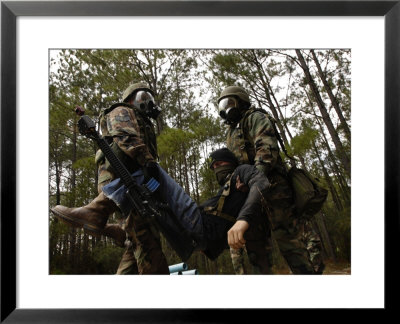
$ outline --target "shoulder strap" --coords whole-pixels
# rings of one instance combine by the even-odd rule
[[[280,145],[282,150],[287,157],[292,160],[296,161],[296,159],[288,154],[288,153],[282,139],[278,130],[276,126],[276,120],[265,110],[261,108],[253,108],[249,114],[249,115],[254,112],[257,111],[259,111],[265,114],[271,122],[273,126],[277,139]]]
[[[296,159],[288,154],[288,153],[278,130],[276,126],[276,121],[273,117],[268,114],[267,114],[272,124],[278,141],[280,145],[282,150],[287,157],[292,160],[296,161]]]
[[[236,218],[227,214],[222,212],[223,207],[225,202],[225,198],[230,195],[230,186],[233,173],[232,174],[227,181],[224,186],[224,189],[217,203],[216,207],[209,206],[209,207],[204,208],[204,211],[208,213],[225,219],[232,222],[236,222]]]
[[[251,164],[247,150],[246,145],[244,134],[245,134],[244,127],[245,129],[245,121],[247,120],[248,116],[255,112],[257,110],[253,107],[246,111],[244,115],[239,124],[239,136],[238,134],[239,140],[239,146],[243,161],[246,164]]]
[[[116,108],[122,106],[130,108],[136,111],[134,106],[131,105],[126,103],[117,103],[112,105],[108,108],[104,109],[105,110],[101,113],[104,115],[108,114],[109,113]]]

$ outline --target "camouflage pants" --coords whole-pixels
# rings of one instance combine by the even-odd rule
[[[135,256],[134,255],[134,245],[132,244],[131,246],[127,247],[123,255],[121,260],[116,274],[118,275],[139,274],[138,268]]]
[[[162,250],[159,234],[148,221],[144,221],[132,212],[131,213],[126,220],[124,228],[128,235],[128,236],[132,238],[132,244],[125,251],[120,262],[117,272],[117,274],[169,274],[168,264]],[[101,193],[102,188],[111,181],[110,177],[107,177],[109,171],[105,170],[101,165],[99,168],[99,179],[108,179],[105,181],[99,182],[98,189]]]
[[[286,179],[278,173],[275,173],[270,176],[271,188],[267,196],[268,216],[270,219],[273,234],[279,247],[280,251],[287,262],[293,274],[314,274],[314,269],[307,250],[304,244],[299,238],[300,229],[297,217],[294,210],[292,189]]]
[[[158,231],[147,221],[142,221],[140,217],[136,217],[132,212],[129,216],[125,225],[125,229],[129,237],[132,237],[132,245],[127,248],[122,258],[117,271],[117,274],[169,274],[168,265],[164,254],[162,250],[160,238]]]
[[[252,225],[247,233],[245,233],[246,247],[241,249],[236,249],[230,248],[230,253],[235,274],[245,274],[249,272],[253,274],[271,274],[272,260],[272,246],[270,238],[270,230],[267,224]],[[247,253],[252,268],[250,271],[246,271],[244,263],[244,253]]]
[[[313,225],[311,220],[306,220],[301,223],[301,239],[305,245],[309,253],[309,256],[313,266],[316,273],[322,273],[325,266],[322,257],[321,253],[322,249],[322,245],[320,237],[318,233],[314,230]]]
[[[169,274],[168,267],[166,261],[164,263],[162,251],[160,255],[158,248],[156,249],[156,253],[147,253],[142,250],[144,249],[137,249],[134,242],[130,246],[126,248],[121,260],[116,275],[142,274]],[[155,257],[158,261],[154,262]]]
[[[246,272],[244,262],[244,258],[245,248],[237,249],[230,248],[230,253],[233,267],[235,274],[240,275],[246,274]]]

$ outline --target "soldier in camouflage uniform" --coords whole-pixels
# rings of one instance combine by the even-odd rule
[[[293,202],[293,193],[287,179],[287,171],[279,153],[278,143],[272,118],[265,113],[251,106],[248,93],[240,86],[230,86],[223,90],[218,100],[219,113],[228,125],[227,130],[227,146],[235,155],[241,163],[253,164],[266,175],[272,185],[267,200],[269,209],[268,214],[272,228],[272,232],[282,254],[286,260],[293,274],[311,274],[315,273],[305,246],[299,239],[299,231],[298,220]]]
[[[139,82],[128,87],[124,92],[122,101],[101,112],[100,119],[100,126],[103,137],[109,140],[112,149],[119,159],[123,162],[131,173],[142,168],[147,176],[156,176],[157,170],[156,161],[157,153],[155,132],[150,118],[156,119],[160,109],[154,105],[154,92],[144,83]],[[159,233],[148,220],[144,220],[141,216],[131,212],[128,216],[124,227],[127,238],[127,247],[117,272],[119,274],[137,273],[144,274],[169,274],[167,262],[161,248]],[[120,211],[118,206],[102,192],[89,204],[80,208],[69,208],[58,205],[52,209],[53,213],[62,220],[74,226],[83,227],[88,233],[96,235],[106,235],[115,237],[120,243],[122,230],[115,225],[111,227],[106,224],[109,217],[112,213]],[[96,155],[96,161],[99,166],[99,190],[116,177],[110,164],[100,150]]]

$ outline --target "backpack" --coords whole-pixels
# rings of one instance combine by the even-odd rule
[[[325,188],[321,187],[318,180],[310,175],[306,170],[293,167],[288,171],[288,179],[290,183],[294,193],[294,201],[298,215],[306,219],[310,219],[310,218],[320,211],[327,197],[328,192]]]

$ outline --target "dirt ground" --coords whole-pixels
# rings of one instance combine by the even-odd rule
[[[341,262],[337,262],[335,263],[329,260],[325,261],[324,260],[325,265],[325,269],[323,273],[323,275],[350,275],[351,273],[351,265],[348,263]],[[290,268],[277,269],[273,268],[273,273],[276,274],[289,274],[291,273],[289,269]]]
[[[339,263],[335,263],[328,261],[326,263],[325,261],[326,267],[323,274],[326,275],[350,275],[351,273],[351,265],[348,263],[343,263],[337,262]]]

